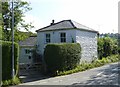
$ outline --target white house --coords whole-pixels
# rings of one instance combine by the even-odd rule
[[[30,37],[23,41],[20,41],[19,44],[20,48],[19,53],[19,63],[22,64],[29,64],[33,63],[33,55],[32,57],[33,53],[32,50],[34,50],[35,49],[37,37],[35,36],[30,36]]]
[[[55,23],[54,24],[54,19],[50,25],[40,29],[36,31],[37,33],[37,52],[41,55],[43,55],[45,46],[47,45],[45,44],[52,43],[70,43],[74,42],[76,43],[80,43],[82,50],[81,62],[82,61],[91,61],[92,59],[97,57],[97,36],[98,32],[90,28],[76,22],[71,20],[65,20]]]

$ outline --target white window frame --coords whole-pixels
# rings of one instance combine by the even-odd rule
[[[50,43],[51,41],[51,34],[50,33],[46,33],[45,36],[45,43]],[[46,36],[49,35],[49,37]]]
[[[25,54],[30,54],[30,49],[25,49]]]
[[[66,43],[66,39],[67,41],[66,36],[67,36],[66,33],[67,32],[60,32],[60,42],[62,43]],[[63,34],[65,34],[65,36],[61,36],[61,34],[65,33]],[[63,42],[62,40],[63,38]]]

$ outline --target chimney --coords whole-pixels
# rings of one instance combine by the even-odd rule
[[[54,20],[53,19],[51,25],[55,24],[54,23]]]

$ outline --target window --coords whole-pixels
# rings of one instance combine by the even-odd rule
[[[60,33],[60,38],[61,42],[66,42],[66,33]]]
[[[46,43],[50,43],[50,34],[46,34]]]
[[[30,50],[29,49],[25,49],[25,53],[28,54],[30,53]]]
[[[31,56],[27,57],[30,59],[31,59]]]

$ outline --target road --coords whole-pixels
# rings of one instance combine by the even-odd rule
[[[120,84],[120,66],[117,66],[120,64],[116,63],[111,63],[113,64],[108,64],[101,67],[99,67],[88,70],[81,72],[76,73],[68,75],[60,76],[56,77],[52,77],[39,79],[37,78],[36,82],[34,79],[34,81],[30,81],[20,84],[21,85],[118,85],[119,82]],[[31,79],[33,78],[29,78],[29,80]]]

